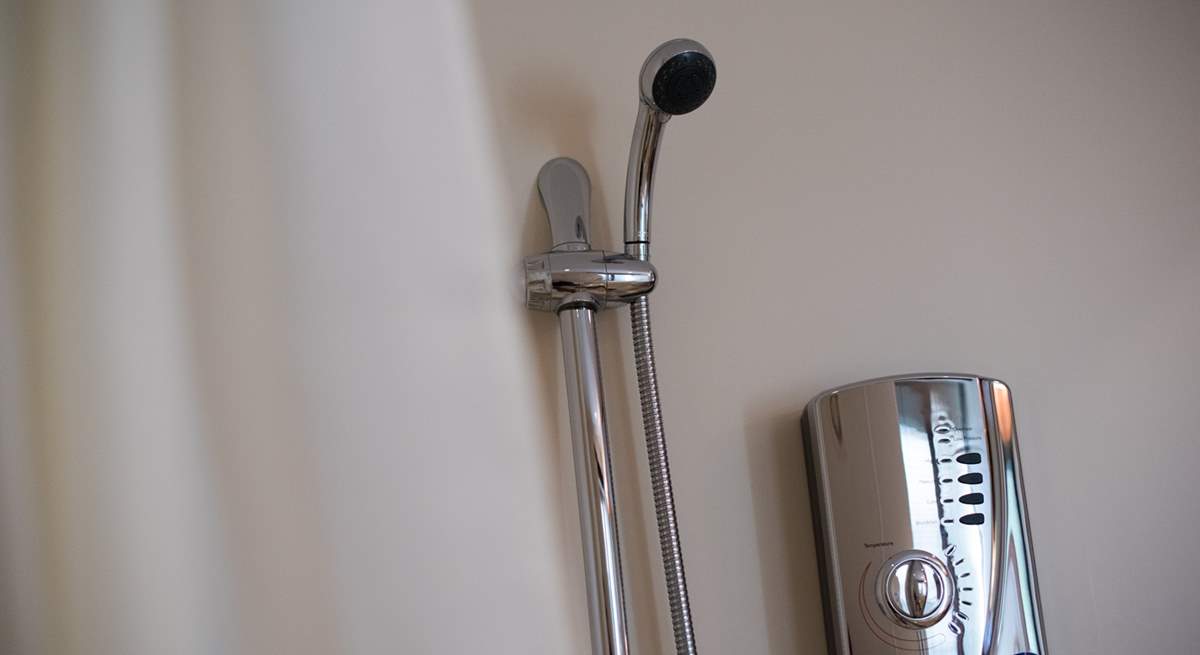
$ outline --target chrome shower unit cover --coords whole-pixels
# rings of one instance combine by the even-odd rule
[[[934,655],[1046,655],[1010,390],[1002,381],[972,375],[924,374],[872,380],[824,392],[808,404],[803,420],[826,613],[827,638],[831,655],[897,655],[904,652]]]

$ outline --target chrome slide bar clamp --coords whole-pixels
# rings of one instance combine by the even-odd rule
[[[554,244],[551,251],[525,258],[527,304],[530,309],[555,312],[581,305],[599,311],[612,303],[628,303],[654,289],[656,272],[649,263],[623,253],[590,249],[590,181],[584,167],[572,158],[560,157],[545,163],[538,175],[538,189],[549,220]]]

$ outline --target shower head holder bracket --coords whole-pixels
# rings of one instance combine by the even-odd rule
[[[554,246],[550,251],[525,258],[526,303],[529,309],[554,312],[573,307],[588,307],[594,310],[600,310],[611,304],[628,303],[652,290],[656,281],[656,271],[650,263],[621,253],[590,249],[590,182],[584,167],[572,158],[560,157],[545,163],[538,175],[538,189],[550,223]]]

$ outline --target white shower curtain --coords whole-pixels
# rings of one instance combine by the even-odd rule
[[[3,562],[4,652],[139,653],[330,652],[329,617],[309,544],[315,541],[294,503],[302,502],[304,465],[282,466],[277,458],[301,459],[293,450],[282,296],[278,218],[271,214],[269,133],[262,121],[261,34],[255,33],[257,17],[238,3],[68,2],[9,6],[6,10],[4,287]],[[286,595],[286,618],[278,600],[255,594]],[[279,630],[284,619],[305,629]]]
[[[523,379],[520,327],[526,320],[509,278],[466,270],[477,282],[451,290],[459,301],[417,321],[416,313],[442,296],[424,277],[453,248],[480,269],[511,270],[518,245],[486,215],[485,141],[473,131],[468,38],[456,3],[270,3],[116,1],[6,2],[0,15],[2,151],[0,201],[0,652],[84,654],[427,652],[434,634],[468,648],[479,635],[436,626],[451,598],[497,606],[485,593],[466,594],[472,576],[437,581],[411,564],[446,543],[467,543],[468,527],[443,523],[421,491],[506,461],[535,497],[547,482],[517,447],[544,449],[546,425],[511,382]],[[579,591],[542,575],[512,588],[534,590],[560,627],[562,599]],[[562,561],[553,535],[530,543],[514,540],[508,561]],[[493,433],[509,445],[482,445],[463,457],[461,435],[480,432],[476,423],[504,424]],[[475,624],[493,639],[525,628],[494,609]],[[480,528],[513,516],[503,505],[459,512]],[[469,415],[443,413],[439,405],[471,389],[481,392]],[[473,379],[436,371],[439,360],[474,357]],[[407,538],[409,522],[440,532],[433,541]],[[550,627],[546,638],[563,640],[566,628]],[[545,532],[538,519],[525,534]]]

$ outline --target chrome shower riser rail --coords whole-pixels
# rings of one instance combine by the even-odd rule
[[[593,655],[625,655],[630,652],[628,646],[618,530],[616,496],[612,476],[610,444],[606,421],[594,311],[586,306],[561,309],[558,315],[562,341],[582,544],[589,605],[589,619]]]

